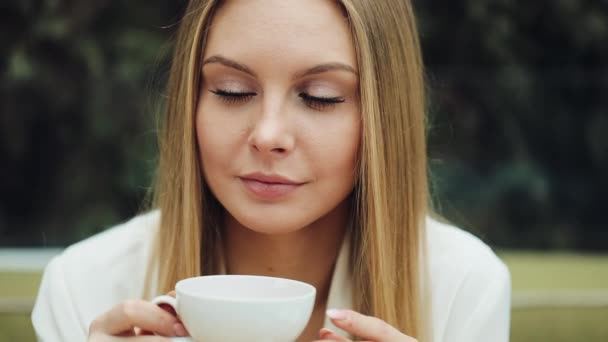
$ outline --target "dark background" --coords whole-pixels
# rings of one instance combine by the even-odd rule
[[[416,0],[429,87],[430,137],[429,147],[434,195],[439,211],[459,226],[476,233],[489,243],[502,248],[601,251],[608,250],[608,178],[608,0],[585,1],[563,0],[522,1],[496,0],[436,1]],[[0,10],[0,246],[65,246],[132,216],[141,208],[142,200],[148,190],[156,157],[155,119],[162,104],[163,85],[168,72],[171,41],[186,1],[130,1],[2,0]]]

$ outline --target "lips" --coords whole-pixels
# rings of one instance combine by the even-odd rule
[[[249,174],[239,177],[242,182],[249,192],[256,197],[267,200],[277,199],[287,195],[295,190],[305,183],[296,181],[295,181],[283,176],[274,174],[270,174],[252,173],[254,174]]]
[[[242,179],[252,180],[264,183],[273,184],[298,185],[303,183],[302,182],[298,182],[277,174],[273,174],[251,173],[253,174],[248,174],[241,177]]]

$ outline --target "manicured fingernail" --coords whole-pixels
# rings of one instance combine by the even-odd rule
[[[176,336],[183,337],[183,336],[187,336],[187,333],[185,327],[180,323],[175,323],[173,326]]]
[[[327,316],[335,320],[344,320],[346,319],[348,315],[346,310],[332,309],[330,309],[326,311]]]

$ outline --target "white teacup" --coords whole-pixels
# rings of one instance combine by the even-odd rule
[[[169,296],[158,296],[151,301],[157,304],[167,304],[173,307],[192,337],[192,339],[186,338],[175,339],[175,341],[195,341],[208,342],[229,341],[234,342],[247,341],[280,342],[295,341],[305,328],[310,318],[315,300],[316,290],[313,286],[303,282],[288,279],[259,276],[235,275],[217,275],[190,278],[179,281],[176,285],[176,298]]]

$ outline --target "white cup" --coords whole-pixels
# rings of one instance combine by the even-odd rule
[[[240,275],[218,275],[189,278],[179,281],[176,285],[176,298],[169,296],[158,296],[151,301],[157,304],[167,304],[172,306],[193,338],[174,338],[174,341],[195,341],[208,342],[229,341],[234,342],[247,341],[278,342],[295,341],[305,328],[310,318],[315,300],[316,290],[313,286],[303,282],[281,278]]]

